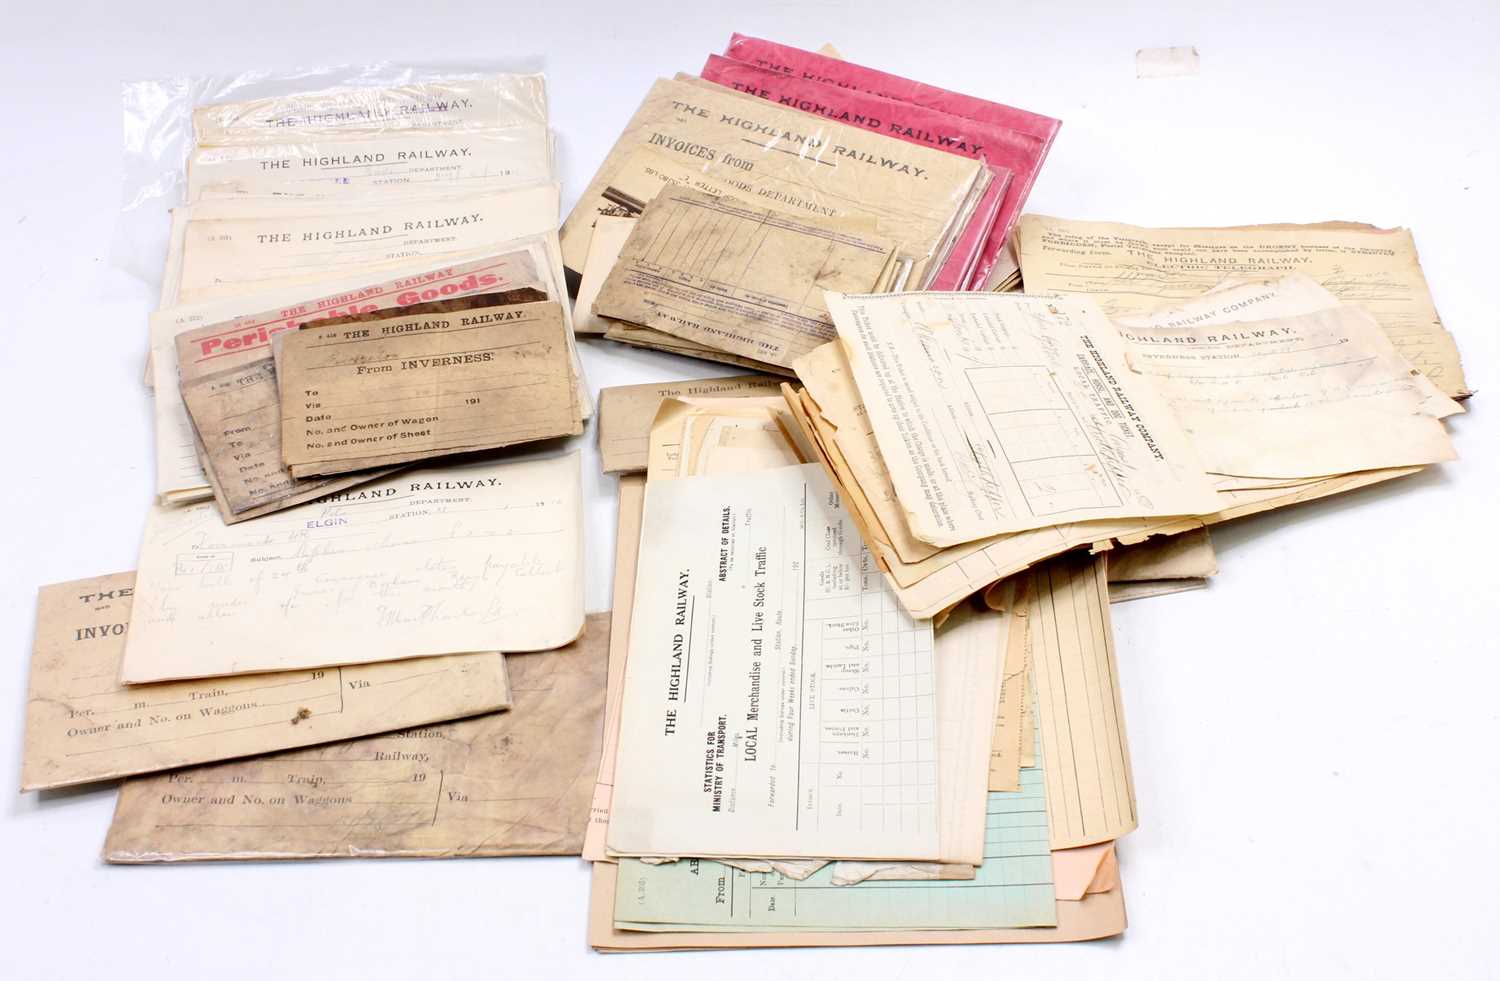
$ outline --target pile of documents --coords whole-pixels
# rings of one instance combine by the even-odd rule
[[[593,868],[587,938],[599,951],[1069,941],[1119,935],[1126,923],[1117,842],[1139,822],[1109,606],[1203,587],[1218,570],[1209,525],[1401,477],[1456,457],[1446,423],[1469,395],[1454,341],[1439,320],[1409,232],[1345,223],[1154,229],[1021,215],[1058,121],[772,42],[737,35],[701,71],[655,83],[564,223],[541,76],[470,76],[391,87],[348,87],[200,107],[150,342],[158,488],[135,571],[42,587],[31,667],[22,790],[123,779],[104,859],[120,863],[316,857],[582,855]],[[564,445],[595,415],[574,333],[751,368],[755,373],[604,389],[596,416],[602,468],[620,482],[612,613],[585,613],[581,456]]]
[[[793,361],[834,336],[823,291],[868,292],[909,289],[985,289],[1007,280],[1007,240],[1060,124],[1055,119],[913,83],[825,55],[735,35],[723,55],[710,55],[700,74],[656,82],[563,227],[564,260],[579,277],[580,328],[627,343],[790,375]]]

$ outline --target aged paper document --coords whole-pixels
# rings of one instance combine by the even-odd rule
[[[1440,393],[1401,356],[1369,313],[1353,307],[1341,306],[1299,316],[1226,324],[1211,321],[1191,326],[1137,326],[1121,329],[1134,371],[1149,378],[1183,424],[1208,471],[1241,477],[1307,478],[1450,460],[1456,455],[1439,417],[1463,410]]]
[[[898,609],[819,467],[806,465],[745,474],[654,482],[648,486],[626,674],[608,846],[614,854],[937,859],[940,846],[937,807],[931,624],[914,622]]]
[[[546,301],[389,317],[330,326],[314,324],[283,335],[280,367],[282,456],[294,473],[332,474],[368,466],[369,458],[425,456],[502,446],[581,433],[582,422],[572,375],[568,336],[559,303]]]
[[[630,858],[619,862],[614,911],[616,929],[639,931],[678,931],[712,933],[775,929],[856,931],[886,929],[943,929],[952,931],[1004,927],[1051,927],[1058,922],[1045,824],[1046,816],[1042,771],[1027,770],[1019,792],[989,795],[985,817],[985,855],[971,880],[870,880],[848,885],[834,885],[835,866],[822,868],[800,881],[775,872],[747,872],[714,862],[690,860],[667,865],[650,865]]]
[[[794,218],[736,199],[715,197],[682,187],[661,191],[642,213],[593,306],[597,315],[646,327],[740,356],[790,369],[793,360],[835,336],[821,291],[871,292],[879,288],[894,259],[893,243],[860,232],[862,223],[836,219]]]
[[[877,133],[815,117],[704,82],[662,79],[656,82],[562,227],[562,246],[565,265],[575,272],[583,268],[594,218],[613,209],[609,194],[617,173],[638,147],[648,146],[673,156],[711,176],[746,181],[754,193],[739,195],[747,201],[788,204],[816,216],[863,215],[877,219],[876,234],[899,244],[903,258],[912,261],[911,285],[920,285],[938,267],[959,227],[958,215],[982,192],[989,174],[980,163],[933,149],[908,145]]]
[[[541,74],[499,74],[468,79],[451,79],[385,87],[342,86],[318,91],[201,106],[192,113],[197,144],[210,145],[284,141],[290,135],[401,131],[414,129],[464,131],[527,124],[546,124],[548,116],[545,80]]]
[[[599,393],[598,440],[603,472],[608,473],[624,473],[646,470],[651,427],[664,400],[670,398],[715,397],[761,397],[777,395],[781,380],[763,375],[733,376],[604,388]]]
[[[134,594],[135,574],[123,573],[42,587],[40,591],[27,706],[21,790],[47,789],[314,744],[407,726],[427,724],[504,708],[511,698],[503,656],[497,653],[463,654],[419,660],[130,687],[117,683]]]
[[[651,950],[674,950],[802,947],[848,947],[896,945],[1038,943],[1059,943],[1098,939],[1124,933],[1126,921],[1122,889],[1118,886],[1105,892],[1085,895],[1082,901],[1055,903],[1055,927],[907,930],[850,930],[755,927],[737,930],[719,927],[717,932],[691,932],[673,926],[663,930],[644,931],[617,927],[617,914],[625,909],[616,905],[620,867],[610,862],[593,863],[588,935],[591,947],[605,953]]]
[[[829,293],[828,301],[883,458],[913,535],[939,547],[1082,519],[1206,513],[1214,509],[1213,491],[1191,446],[1165,404],[1145,380],[1132,374],[1117,330],[1088,299],[949,293],[846,297]]]
[[[629,216],[599,215],[595,222],[585,265],[582,271],[574,308],[575,333],[601,336],[607,329],[608,324],[592,310],[597,297],[635,225],[635,218]]]
[[[187,168],[187,201],[194,201],[206,194],[353,197],[371,194],[420,193],[428,189],[448,193],[467,187],[485,191],[553,178],[550,134],[544,125],[534,125],[497,130],[458,132],[412,131],[408,133],[199,148],[189,158]]]
[[[428,302],[451,302],[471,295],[536,287],[555,299],[560,295],[560,272],[554,289],[544,268],[549,264],[547,243],[535,237],[502,246],[499,252],[437,267],[424,260],[407,274],[367,274],[340,283],[280,288],[266,292],[161,310],[151,316],[155,400],[157,489],[161,503],[186,503],[208,496],[208,480],[200,461],[192,425],[181,392],[202,377],[234,367],[242,368],[270,356],[274,337],[308,322],[410,307]]]
[[[598,762],[609,630],[609,614],[590,614],[582,638],[561,650],[507,656],[513,692],[511,711],[128,782],[122,788],[103,854],[109,862],[348,857],[477,857],[519,855],[570,855],[580,853],[594,769]]]
[[[1161,305],[1196,297],[1228,276],[1257,279],[1299,272],[1323,285],[1345,303],[1362,306],[1373,315],[1402,355],[1452,398],[1469,394],[1454,341],[1440,322],[1409,231],[1334,223],[1323,225],[1278,225],[1231,228],[1148,228],[1119,224],[1072,221],[1026,214],[1017,225],[1018,254],[1027,290],[1033,293],[1086,293],[1095,297],[1111,318],[1143,313]]]
[[[1019,576],[994,602],[995,607],[1010,611],[998,701],[993,730],[988,775],[988,790],[993,791],[1017,791],[1020,785],[1020,773],[1024,762],[1035,763],[1035,759],[1027,759],[1024,750],[1031,747],[1035,738],[1035,726],[1027,707],[1030,703],[1029,679],[1032,653],[1029,641],[1030,580]]]
[[[1046,765],[1048,821],[1053,849],[1093,844],[1118,838],[1137,827],[1135,798],[1110,621],[1105,558],[1068,555],[1053,560],[1033,571],[1028,619],[1033,651],[1041,756]]]
[[[184,234],[180,292],[184,301],[215,298],[280,285],[345,275],[362,267],[376,269],[421,255],[436,256],[473,251],[539,232],[557,214],[557,189],[555,184],[539,184],[479,195],[380,199],[360,208],[308,204],[306,212],[283,207],[277,214],[236,217],[197,217],[213,203],[222,211],[235,200],[194,205],[194,218],[187,223]]]
[[[280,511],[247,523],[225,527],[210,503],[176,509],[154,508],[148,518],[122,671],[125,684],[370,662],[470,651],[555,649],[575,639],[582,627],[582,519],[578,454],[552,458],[505,463],[487,461],[404,472],[290,511]]]

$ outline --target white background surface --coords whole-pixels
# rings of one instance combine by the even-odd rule
[[[856,61],[1060,117],[1065,126],[1030,200],[1033,212],[1161,225],[1350,219],[1413,227],[1432,291],[1480,395],[1454,424],[1462,460],[1411,479],[1215,531],[1222,572],[1207,591],[1117,606],[1115,624],[1142,826],[1119,847],[1131,927],[1121,940],[1062,946],[598,956],[585,947],[586,869],[576,860],[368,861],[153,868],[107,868],[98,858],[115,791],[0,796],[0,977],[518,977],[596,972],[616,977],[964,977],[1494,977],[1500,968],[1500,873],[1495,818],[1500,806],[1500,640],[1496,588],[1497,248],[1500,190],[1500,6],[1492,1],[1255,4],[1186,0],[1158,4],[1035,2],[512,3],[58,2],[0,2],[0,293],[5,299],[1,508],[5,560],[0,595],[0,786],[17,787],[36,586],[132,568],[152,485],[149,395],[139,382],[149,291],[108,262],[120,190],[119,79],[388,59],[473,61],[540,56],[547,73],[570,206],[654,77],[696,68],[737,29],[810,48],[830,40]],[[615,481],[599,476],[592,429],[585,437],[590,609],[609,604]],[[717,373],[701,364],[589,341],[584,357],[592,387]],[[1203,66],[1196,77],[1137,81],[1136,49],[1196,44]]]

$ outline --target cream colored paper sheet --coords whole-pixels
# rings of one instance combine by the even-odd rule
[[[716,197],[685,188],[671,188],[658,194],[638,220],[593,305],[598,316],[642,326],[746,358],[790,368],[793,360],[835,336],[821,291],[869,292],[880,288],[894,261],[893,243],[862,233],[862,222],[818,217],[794,218],[736,198]]]
[[[561,303],[547,301],[395,316],[331,326],[313,324],[283,335],[280,366],[282,455],[294,474],[333,474],[367,466],[371,460],[487,449],[577,434],[582,430]]]
[[[1021,770],[1029,743],[1024,734],[1036,732],[1026,707],[1029,703],[1028,679],[1031,668],[1031,648],[1028,640],[1030,580],[1026,577],[1020,577],[993,602],[996,608],[1010,610],[999,695],[991,740],[992,748],[988,768],[987,790],[998,792],[1019,791]]]
[[[1399,354],[1375,320],[1361,309],[1343,306],[1297,316],[1222,325],[1212,321],[1181,327],[1140,326],[1121,329],[1133,370],[1153,382],[1184,426],[1209,471],[1243,477],[1296,479],[1445,461],[1456,455],[1439,417],[1463,410],[1438,392]]]
[[[510,186],[554,179],[550,135],[545,126],[533,125],[504,129],[462,132],[409,131],[404,133],[200,148],[189,157],[187,200],[196,201],[206,193],[299,197],[320,196],[344,199],[391,193],[411,194],[433,189],[447,194],[465,187],[487,192]]]
[[[634,227],[636,218],[625,216],[600,215],[596,220],[580,282],[574,307],[575,332],[582,335],[603,335],[607,329],[607,323],[593,311],[594,302]]]
[[[930,625],[913,622],[896,609],[819,468],[809,465],[746,474],[667,481],[648,486],[624,693],[608,846],[614,854],[936,859],[939,851]],[[879,683],[880,701],[864,687]]]
[[[828,301],[897,497],[914,537],[931,544],[945,546],[1077,520],[1206,513],[1214,509],[1213,491],[1194,452],[1169,411],[1146,382],[1131,375],[1117,331],[1089,300],[986,293],[946,293],[845,297],[829,293]]]
[[[1468,393],[1455,341],[1441,324],[1419,262],[1411,231],[1336,223],[1321,225],[1277,225],[1230,228],[1145,228],[1120,224],[1073,221],[1025,214],[1016,229],[1020,263],[1027,290],[1033,293],[1086,293],[1096,298],[1111,318],[1143,313],[1159,306],[1198,296],[1227,276],[1257,278],[1299,272],[1325,286],[1343,302],[1364,307],[1376,318],[1400,353],[1450,397],[1464,398]]]
[[[921,285],[957,230],[956,216],[981,193],[989,175],[981,163],[818,118],[704,82],[658,79],[601,166],[562,228],[563,258],[569,270],[582,270],[595,216],[611,212],[610,190],[617,175],[638,147],[658,149],[714,178],[746,180],[755,190],[744,198],[800,206],[806,213],[837,216],[852,214],[876,218],[878,236],[898,243],[913,265],[910,284]]]
[[[121,573],[43,587],[40,592],[27,704],[21,790],[48,789],[325,742],[413,725],[423,725],[507,707],[511,699],[504,658],[498,653],[463,654],[412,661],[129,687],[116,683],[134,596],[135,574]]]
[[[347,133],[357,131],[389,132],[416,129],[466,131],[527,124],[547,125],[548,114],[545,80],[541,74],[501,74],[383,87],[345,86],[284,96],[211,104],[193,110],[194,129],[198,145],[277,142],[292,134]]]
[[[589,784],[598,761],[609,614],[590,614],[582,638],[561,650],[508,656],[515,701],[510,711],[320,747],[128,782],[122,788],[104,851],[106,861],[131,863],[237,859],[289,859],[355,857],[480,857],[579,854],[587,815]]]
[[[473,251],[532,234],[542,234],[556,223],[557,185],[537,184],[506,191],[456,197],[406,197],[359,209],[293,211],[241,217],[199,217],[206,207],[197,205],[184,233],[180,294],[184,302],[215,298],[280,285],[341,276],[364,267],[373,270],[420,255],[436,257]]]
[[[1217,559],[1208,530],[1201,528],[1173,535],[1153,537],[1139,543],[1109,550],[1108,580],[1111,584],[1163,580],[1203,579],[1218,573]]]
[[[528,651],[557,648],[575,639],[582,627],[582,520],[579,457],[575,454],[513,463],[483,462],[404,472],[304,507],[225,527],[211,504],[151,511],[147,524],[121,677],[125,684],[372,662],[476,650]]]
[[[733,376],[604,388],[599,393],[598,441],[603,471],[607,473],[625,473],[646,470],[651,427],[663,401],[668,398],[716,397],[765,397],[779,393],[780,380],[762,375]]]
[[[1094,844],[1119,838],[1137,827],[1136,805],[1110,621],[1105,557],[1063,556],[1033,571],[1028,619],[1035,661],[1034,670],[1041,748],[1047,780],[1047,806],[1052,849]]]

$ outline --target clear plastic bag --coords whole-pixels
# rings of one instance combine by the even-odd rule
[[[150,284],[159,285],[169,237],[169,210],[184,201],[186,162],[203,135],[205,145],[236,145],[372,135],[397,129],[456,130],[548,123],[546,91],[537,63],[429,66],[379,63],[360,66],[328,66],[282,71],[246,71],[238,74],[133,80],[122,85],[122,114],[124,146],[122,206],[111,257],[115,264]]]

